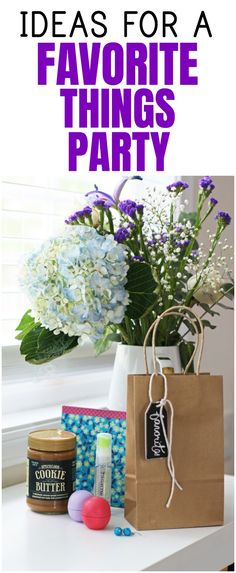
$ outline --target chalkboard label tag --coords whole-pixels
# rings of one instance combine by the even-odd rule
[[[164,458],[168,456],[168,450],[165,438],[161,421],[161,415],[163,416],[163,420],[167,436],[167,412],[164,406],[162,410],[162,414],[160,414],[160,403],[151,402],[149,406],[145,413],[145,458],[148,459]]]

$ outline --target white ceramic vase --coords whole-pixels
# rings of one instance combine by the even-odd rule
[[[135,346],[118,344],[116,354],[110,387],[108,401],[108,408],[111,410],[126,411],[127,389],[127,378],[128,374],[140,374],[145,373],[144,351],[143,346]],[[157,358],[169,358],[176,373],[181,373],[181,367],[179,349],[177,346],[157,347],[156,350]],[[152,353],[152,348],[147,346],[147,356],[149,372],[153,372]]]

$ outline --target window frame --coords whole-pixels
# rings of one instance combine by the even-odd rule
[[[54,370],[58,380],[48,377],[43,382],[31,381],[27,365],[20,356],[19,349],[17,345],[3,349],[3,361],[9,360],[8,366],[15,355],[16,360],[11,367],[15,375],[5,380],[2,389],[2,394],[5,411],[2,416],[2,458],[3,476],[6,486],[14,482],[14,472],[24,477],[24,471],[16,471],[16,467],[19,468],[25,463],[28,433],[33,430],[56,427],[60,427],[61,409],[63,404],[86,406],[102,409],[107,407],[107,401],[113,365],[116,349],[116,344],[112,344],[111,349],[96,359],[92,344],[86,344],[82,347],[74,349],[66,358],[62,357],[54,362]],[[61,376],[60,369],[64,359],[67,364],[65,374]],[[17,412],[10,408],[13,399],[18,405]],[[19,362],[23,363],[21,375],[19,375],[18,366]],[[91,365],[86,370],[83,366],[85,362]],[[42,398],[47,395],[46,401]],[[75,368],[78,361],[78,369]],[[25,375],[21,376],[23,371]]]

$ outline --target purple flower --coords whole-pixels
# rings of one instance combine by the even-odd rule
[[[156,245],[157,241],[154,239],[150,240],[148,242],[149,247],[150,246],[152,246]]]
[[[139,255],[135,255],[131,258],[135,261],[139,261],[141,262],[145,260],[143,256]]]
[[[176,232],[178,233],[182,232],[182,227],[178,226],[176,226],[175,229]]]
[[[209,201],[210,204],[214,206],[218,203],[218,200],[216,198],[212,197],[211,197]]]
[[[128,238],[130,234],[128,229],[121,227],[115,232],[114,237],[117,242],[120,243],[124,241]]]
[[[176,246],[181,247],[187,246],[190,242],[187,238],[186,240],[177,241],[175,242]]]
[[[83,217],[87,217],[87,216],[91,215],[92,211],[91,207],[87,206],[85,207],[81,210],[75,212],[74,215],[77,218]]]
[[[84,210],[80,210],[76,212],[75,211],[75,216],[78,217],[83,217],[84,215]]]
[[[189,186],[186,182],[182,181],[177,181],[167,186],[167,190],[170,192],[176,193],[177,194],[183,191],[189,187]]]
[[[92,211],[91,207],[89,206],[85,206],[83,210],[84,216],[86,216],[91,215]]]
[[[67,219],[65,221],[66,224],[69,224],[79,220],[77,219],[87,217],[90,215],[91,215],[92,211],[91,207],[87,206],[86,206],[81,210],[77,211]]]
[[[116,203],[112,196],[106,193],[99,191],[97,185],[94,185],[95,189],[93,191],[86,193],[85,197],[88,197],[89,204],[92,206],[105,206],[109,208],[109,207],[117,205],[116,204]],[[97,203],[97,202],[101,201],[101,203]]]
[[[211,177],[209,176],[205,176],[199,180],[199,187],[201,188],[206,192],[210,193],[215,187],[215,186]]]
[[[196,249],[194,250],[192,250],[191,255],[193,258],[196,258],[199,254],[198,250]]]
[[[144,205],[142,204],[137,204],[137,211],[141,213],[143,213],[144,207]]]
[[[226,226],[230,224],[231,222],[231,217],[228,213],[221,211],[219,211],[215,218],[217,220],[224,226]]]
[[[133,218],[135,216],[137,208],[137,206],[136,202],[133,201],[128,199],[128,200],[121,201],[118,205],[119,209],[125,214]]]
[[[142,177],[140,176],[131,176],[129,177],[123,177],[116,187],[113,192],[113,198],[116,204],[118,204],[120,196],[124,186],[128,180],[142,180]]]
[[[96,207],[104,207],[105,203],[105,199],[99,198],[101,199],[95,199],[93,202],[93,206]]]
[[[128,228],[131,230],[135,228],[135,224],[133,222],[129,222],[128,224]]]
[[[167,234],[162,232],[160,236],[160,241],[162,244],[166,243],[168,239],[168,235]]]
[[[109,208],[118,204],[119,198],[124,186],[128,180],[142,180],[142,176],[131,176],[129,177],[123,177],[114,190],[113,194],[112,195],[103,192],[98,189],[97,185],[94,185],[94,190],[90,192],[86,193],[86,195],[85,196],[89,198],[89,203],[90,203],[92,207],[93,205],[94,200],[99,199],[101,198],[105,200],[104,208]]]
[[[91,215],[92,211],[91,207],[89,206],[85,206],[83,209],[76,212],[75,211],[75,216],[78,217],[85,217]]]

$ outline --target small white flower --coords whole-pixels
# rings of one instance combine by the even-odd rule
[[[224,281],[222,279],[221,275],[218,270],[214,269],[208,269],[207,273],[198,275],[197,274],[190,277],[187,283],[187,287],[189,291],[193,290],[197,282],[196,290],[193,293],[194,298],[199,302],[211,305],[216,302],[222,298],[221,287]]]

